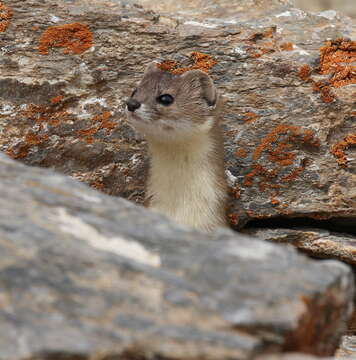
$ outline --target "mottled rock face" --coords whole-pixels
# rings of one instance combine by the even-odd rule
[[[261,239],[272,241],[278,243],[288,243],[298,248],[304,252],[315,257],[326,258],[333,258],[356,266],[356,237],[347,234],[328,232],[330,231],[310,228],[297,228],[288,229],[284,228],[266,229],[260,229],[252,228],[247,230],[246,233],[256,236]]]
[[[332,16],[335,10],[342,12],[345,15],[350,16],[356,18],[356,11],[355,6],[353,0],[317,0],[313,1],[303,0],[292,0],[291,3],[296,7],[309,11],[313,11],[317,12],[323,11],[325,15],[330,14],[328,15]]]
[[[209,235],[183,228],[154,213],[125,200],[107,196],[67,177],[41,169],[28,167],[0,155],[0,162],[0,324],[0,360],[38,359],[42,360],[175,359],[246,360],[271,353],[292,352],[323,356],[333,355],[351,312],[354,292],[352,271],[345,265],[335,261],[315,261],[297,253],[295,249],[258,240],[226,230],[221,230]],[[310,359],[297,355],[293,355],[295,359]]]
[[[211,0],[153,2],[141,0],[143,8],[128,1],[104,0],[9,0],[0,2],[0,149],[11,157],[28,164],[54,169],[88,184],[93,188],[142,203],[148,160],[145,143],[126,122],[124,114],[125,99],[130,95],[148,63],[155,59],[172,59],[185,66],[190,65],[190,53],[197,51],[211,55],[218,62],[210,72],[226,103],[224,121],[227,174],[231,185],[230,222],[238,229],[252,222],[276,218],[280,226],[286,218],[314,219],[316,223],[327,220],[351,233],[356,220],[355,76],[347,67],[355,59],[355,46],[347,38],[356,39],[355,21],[332,12],[311,14],[292,8],[285,0]],[[5,290],[2,303],[0,338],[3,360],[31,357],[49,359],[64,350],[80,359],[107,349],[109,354],[137,358],[141,347],[147,356],[151,350],[163,356],[198,358],[209,355],[212,359],[228,358],[245,359],[265,350],[302,351],[320,355],[331,355],[341,334],[352,295],[352,281],[346,268],[332,263],[316,264],[298,256],[291,250],[259,245],[251,250],[250,239],[240,238],[237,252],[234,235],[207,236],[164,225],[162,220],[115,198],[110,199],[56,175],[47,177],[41,170],[27,170],[10,162],[2,170],[6,175],[2,189],[1,285]],[[354,238],[315,230],[275,230],[258,235],[266,239],[289,242],[317,256],[337,258],[354,264]],[[133,264],[110,246],[113,237],[116,249],[132,239],[138,242],[138,255],[144,265]],[[240,254],[237,266],[233,255],[224,253],[225,248]],[[237,284],[225,283],[232,276],[238,279]],[[163,261],[163,269],[155,271],[158,261]],[[83,248],[75,240],[89,241]],[[131,293],[132,279],[139,285]],[[90,243],[93,238],[101,240],[101,245]],[[101,246],[110,254],[105,253],[92,246]],[[136,305],[129,312],[126,308],[128,303]],[[152,311],[164,319],[151,318]],[[28,200],[28,208],[18,207]],[[33,332],[34,318],[39,327]],[[162,333],[168,340],[162,344]],[[214,273],[207,264],[214,264]]]
[[[142,0],[143,5],[163,14],[160,18],[156,13],[121,1],[31,1],[15,0],[5,2],[12,15],[4,32],[0,32],[1,48],[0,99],[0,148],[12,157],[29,164],[52,168],[74,177],[104,192],[142,202],[148,161],[144,142],[126,123],[123,109],[125,98],[131,94],[147,63],[158,58],[173,59],[188,65],[191,51],[210,53],[218,63],[210,72],[226,101],[225,127],[226,166],[232,186],[230,220],[238,228],[251,220],[275,217],[307,217],[316,219],[341,218],[354,222],[356,217],[355,108],[355,87],[353,74],[335,74],[342,79],[349,79],[343,87],[333,87],[328,83],[333,74],[320,74],[318,69],[320,49],[326,41],[355,36],[355,24],[348,18],[310,14],[292,8],[284,1],[221,1],[217,4],[207,1],[150,3]],[[350,58],[356,54],[354,48],[349,48]]]

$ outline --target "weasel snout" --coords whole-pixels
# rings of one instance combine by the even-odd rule
[[[130,98],[126,103],[127,106],[127,110],[131,112],[133,112],[138,109],[140,108],[141,104],[141,103],[136,100],[132,98]]]

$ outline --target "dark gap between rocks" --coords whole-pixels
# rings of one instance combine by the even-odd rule
[[[339,233],[356,236],[356,219],[350,218],[333,218],[326,220],[317,220],[305,217],[296,218],[274,217],[276,218],[262,219],[254,219],[247,223],[244,229],[259,228],[286,228],[291,229],[304,227],[313,228],[331,231],[329,232]]]
[[[31,357],[26,360],[89,360],[89,358],[87,355],[79,354],[73,354],[61,352],[42,352],[41,354],[37,354],[32,357]]]

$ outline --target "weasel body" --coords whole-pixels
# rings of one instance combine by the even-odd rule
[[[199,70],[193,70],[180,75],[171,74],[158,68],[156,63],[152,63],[148,67],[139,85],[127,102],[127,110],[128,118],[134,127],[146,137],[151,157],[151,161],[146,194],[150,207],[182,224],[189,225],[204,231],[210,231],[219,226],[227,226],[226,214],[227,188],[224,167],[223,141],[219,123],[221,113],[222,103],[210,77],[205,73]]]

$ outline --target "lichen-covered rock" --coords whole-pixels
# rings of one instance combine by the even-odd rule
[[[352,360],[356,358],[356,336],[344,336],[341,343],[340,348],[336,353],[335,359],[340,360]]]
[[[335,360],[335,358],[334,357],[330,357],[326,358],[315,357],[311,355],[296,353],[285,353],[287,354],[282,354],[264,355],[256,358],[256,360]]]
[[[28,167],[0,155],[0,324],[0,360],[38,359],[43,360],[74,359],[88,360],[127,359],[251,359],[256,356],[272,352],[302,352],[317,355],[333,355],[352,308],[354,278],[349,267],[333,260],[320,262],[309,259],[292,248],[261,241],[226,230],[206,234],[184,228],[170,222],[160,215],[148,211],[125,200],[101,194],[70,178],[37,168]]]
[[[0,99],[0,149],[13,157],[29,164],[52,168],[81,180],[98,189],[139,202],[143,199],[143,185],[147,167],[147,158],[144,143],[125,122],[124,100],[132,91],[147,63],[156,58],[169,58],[188,64],[191,51],[207,52],[219,63],[210,71],[217,85],[227,99],[225,121],[227,170],[231,184],[233,204],[230,214],[231,221],[237,228],[254,219],[277,217],[310,217],[315,219],[342,218],[354,222],[356,218],[355,107],[355,76],[346,66],[355,58],[355,46],[349,41],[335,41],[341,37],[355,37],[355,22],[345,17],[306,13],[281,0],[205,1],[190,1],[140,2],[147,7],[152,6],[156,13],[125,1],[103,0],[48,1],[9,0],[5,3],[12,15],[4,32],[0,32]],[[333,67],[332,60],[337,62],[337,73],[332,72]],[[335,40],[322,49],[326,40]]]
[[[326,258],[333,258],[356,266],[356,237],[347,234],[335,233],[325,230],[309,228],[298,228],[288,229],[284,228],[268,229],[257,229],[249,229],[245,232],[262,239],[278,243],[288,243],[298,248],[304,252],[315,257]]]

